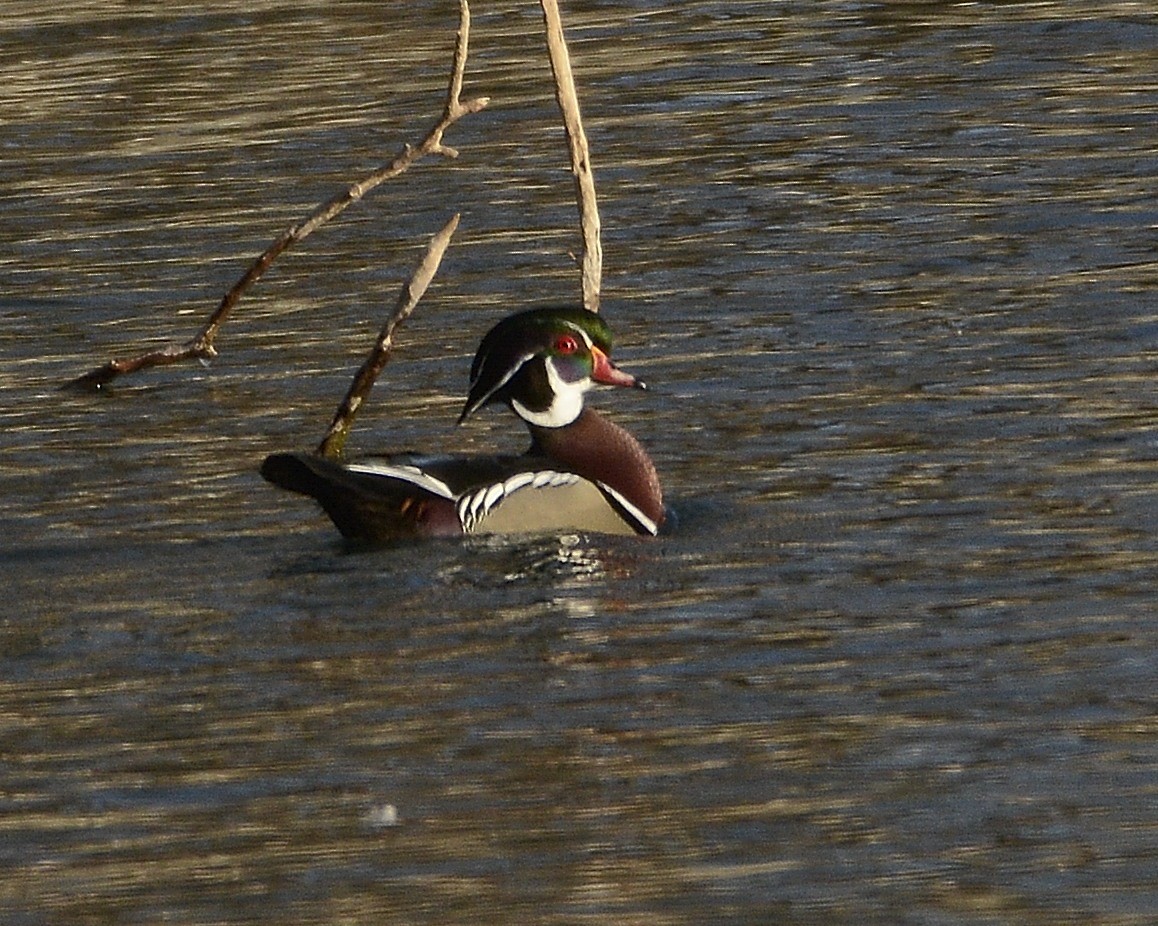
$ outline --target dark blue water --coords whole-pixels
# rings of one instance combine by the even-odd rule
[[[5,923],[478,922],[1145,924],[1158,912],[1156,575],[1158,106],[1153,77],[1158,18],[1137,4],[929,4],[575,3],[564,9],[600,192],[605,244],[604,313],[618,335],[617,358],[654,388],[592,399],[651,449],[680,518],[678,530],[654,542],[574,536],[349,551],[310,503],[267,487],[255,469],[269,451],[314,446],[427,238],[456,210],[462,227],[351,439],[350,449],[520,449],[525,437],[498,412],[453,429],[477,337],[506,310],[578,296],[573,195],[534,6],[476,9],[466,93],[494,100],[449,133],[459,159],[423,162],[281,258],[222,332],[216,363],[150,371],[95,397],[57,392],[58,385],[110,357],[189,337],[243,269],[285,226],[422,135],[439,113],[456,22],[454,5],[220,5],[213,10],[13,7],[0,30],[5,126],[0,168],[0,483],[5,501],[0,622],[0,905]]]

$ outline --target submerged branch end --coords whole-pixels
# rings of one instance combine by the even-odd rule
[[[375,344],[355,376],[328,429],[317,449],[319,455],[329,458],[340,458],[356,416],[393,352],[395,329],[412,313],[436,274],[449,243],[460,221],[460,214],[456,213],[431,239],[422,258],[409,279],[402,287],[395,308],[381,330]]]
[[[198,359],[204,362],[210,361],[218,356],[217,350],[210,344],[204,343],[198,336],[184,344],[174,344],[130,358],[114,358],[102,365],[62,385],[60,389],[95,393],[102,390],[120,376],[155,367],[170,365],[190,359]]]

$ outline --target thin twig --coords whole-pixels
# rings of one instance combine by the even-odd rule
[[[490,100],[483,97],[464,102],[460,99],[469,41],[470,14],[467,0],[460,0],[460,21],[446,103],[442,116],[417,146],[406,145],[392,161],[319,206],[303,222],[286,228],[224,296],[201,330],[189,341],[182,345],[175,344],[131,358],[114,359],[66,384],[65,388],[99,390],[121,375],[194,358],[208,360],[218,356],[214,343],[218,332],[245,291],[260,278],[279,255],[299,242],[382,183],[399,175],[425,155],[435,153],[454,158],[458,152],[442,142],[445,131],[462,117],[482,110]]]
[[[548,50],[556,87],[556,96],[562,115],[569,146],[572,173],[575,179],[582,238],[582,292],[584,307],[593,312],[599,311],[602,267],[602,250],[600,236],[600,223],[593,174],[566,42],[564,36],[557,0],[541,0],[545,23]]]
[[[391,356],[394,344],[394,333],[398,325],[408,317],[424,294],[437,271],[450,240],[459,223],[460,214],[455,214],[431,240],[423,257],[410,279],[402,288],[395,309],[381,330],[374,346],[354,378],[345,397],[339,406],[328,430],[317,450],[320,455],[331,458],[340,457],[357,413],[370,392],[377,378]]]

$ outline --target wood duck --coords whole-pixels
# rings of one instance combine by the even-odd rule
[[[646,389],[645,383],[616,367],[609,358],[612,336],[603,318],[582,308],[544,308],[519,312],[500,321],[484,337],[472,364],[470,390],[457,423],[461,424],[486,404],[505,403],[528,425],[532,444],[524,455],[472,457],[401,454],[346,463],[308,453],[278,453],[265,459],[260,474],[277,486],[316,498],[346,539],[373,543],[405,536],[573,532],[655,535],[666,518],[660,484],[653,462],[632,435],[584,405],[584,394],[596,384]]]

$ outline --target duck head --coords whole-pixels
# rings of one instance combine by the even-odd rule
[[[471,387],[459,423],[486,404],[504,402],[529,425],[555,429],[573,423],[583,410],[584,394],[596,384],[646,389],[645,383],[617,368],[609,358],[613,338],[605,321],[598,315],[581,308],[540,308],[517,313],[502,320],[484,336],[471,367]]]

